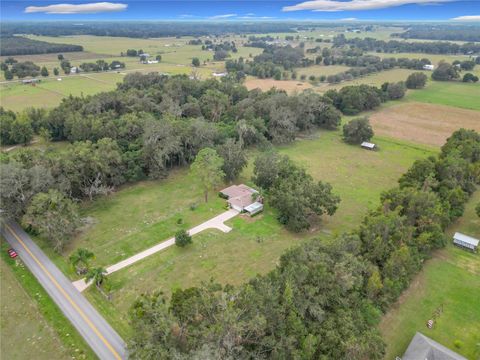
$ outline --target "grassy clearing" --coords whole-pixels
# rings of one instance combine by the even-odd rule
[[[356,227],[368,210],[377,207],[380,193],[396,185],[398,179],[411,165],[416,160],[434,154],[435,149],[384,137],[374,137],[372,141],[379,146],[380,151],[369,151],[362,149],[358,146],[348,145],[342,141],[340,132],[321,131],[318,139],[297,141],[292,145],[280,149],[280,151],[305,167],[314,178],[331,183],[335,191],[342,199],[336,214],[332,218],[324,218],[324,227],[330,231],[339,232]]]
[[[302,68],[298,68],[296,69],[298,78],[302,75],[306,75],[308,79],[308,76],[313,75],[317,77],[323,75],[327,76],[332,75],[339,74],[337,73],[343,72],[349,69],[351,67],[340,65],[333,65],[329,66],[321,65],[313,65],[315,66],[311,66]]]
[[[95,356],[83,339],[64,316],[35,278],[21,263],[9,258],[6,251],[9,247],[4,239],[0,239],[1,259],[0,258],[1,280],[0,302],[1,306],[1,345],[0,357],[4,359],[27,359],[33,357],[40,360],[77,358],[82,359],[95,359]]]
[[[409,289],[402,295],[400,299],[384,317],[381,323],[380,328],[387,345],[387,354],[386,359],[392,359],[403,354],[415,333],[419,331],[430,337],[436,341],[470,359],[478,359],[480,355],[480,308],[478,304],[480,285],[480,255],[467,252],[448,244],[447,248],[437,252],[432,259],[427,261],[422,272],[413,280]],[[457,230],[477,237],[480,236],[480,220],[474,212],[474,207],[480,200],[480,191],[477,191],[468,204],[464,216],[455,223],[448,231],[449,236]],[[425,322],[431,318],[433,311],[443,303],[444,312],[440,316],[433,329],[428,329]],[[454,343],[458,339],[461,343],[461,347],[456,347]]]

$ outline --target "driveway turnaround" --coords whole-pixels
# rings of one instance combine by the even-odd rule
[[[119,262],[106,268],[107,275],[124,268],[149,256],[165,249],[175,244],[175,238],[171,238]],[[239,214],[239,212],[233,209],[227,211],[195,227],[189,230],[188,233],[192,236],[204,230],[214,228],[226,233],[232,230],[232,229],[223,223]],[[80,292],[81,292],[90,286],[91,282],[86,283],[85,279],[81,279],[72,283]]]
[[[21,228],[18,224],[9,221],[2,223],[1,230],[2,234],[53,300],[78,331],[100,359],[105,360],[113,359],[118,360],[127,358],[126,347],[125,343],[115,331],[63,274]],[[32,358],[36,357],[32,353]]]

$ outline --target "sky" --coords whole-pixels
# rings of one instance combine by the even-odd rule
[[[204,0],[152,0],[148,1],[130,0],[123,0],[104,2],[69,0],[58,1],[28,0],[0,0],[0,17],[1,21],[56,20],[161,20],[206,21],[267,21],[300,20],[383,21],[396,20],[429,21],[448,20],[480,23],[480,0],[354,0],[272,1],[250,0],[239,1],[229,0],[214,1]]]

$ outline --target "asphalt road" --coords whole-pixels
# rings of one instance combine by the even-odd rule
[[[21,228],[18,224],[11,222],[3,222],[1,228],[1,232],[4,237],[45,289],[50,296],[90,346],[100,359],[113,359],[118,360],[127,358],[125,343],[115,331],[72,284],[70,280],[63,274]]]

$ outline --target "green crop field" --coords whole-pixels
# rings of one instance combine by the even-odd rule
[[[480,359],[480,311],[479,300],[480,278],[480,255],[471,253],[448,244],[447,248],[436,252],[431,260],[428,260],[420,274],[416,276],[408,290],[403,294],[399,300],[383,318],[380,328],[387,345],[387,354],[386,359],[393,359],[397,356],[402,356],[413,336],[418,331],[447,347],[463,355],[469,359]],[[469,202],[464,216],[460,219],[449,229],[448,234],[458,231],[478,237],[480,233],[480,219],[474,212],[474,207],[480,200],[480,191],[476,191],[475,195]],[[433,329],[427,329],[426,322],[432,318],[433,311],[443,304],[443,312],[439,317]]]

